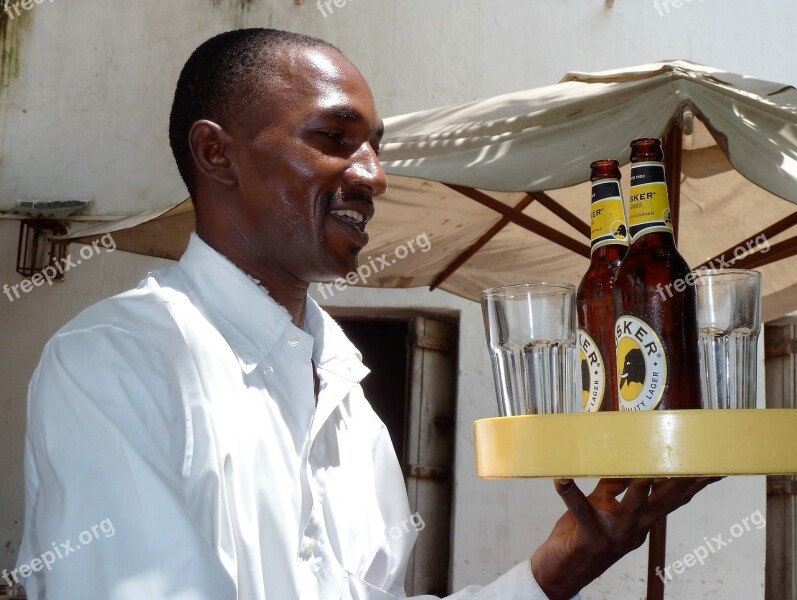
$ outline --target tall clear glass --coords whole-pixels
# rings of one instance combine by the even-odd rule
[[[700,356],[701,388],[705,409],[752,409],[756,407],[757,378],[757,350],[760,331],[761,287],[761,274],[756,271],[736,269],[698,271],[695,276]]]
[[[492,364],[500,416],[514,416],[528,414],[547,414],[581,411],[580,391],[580,373],[577,369],[577,330],[575,296],[575,286],[569,284],[541,282],[515,285],[485,290],[481,298],[486,333]]]

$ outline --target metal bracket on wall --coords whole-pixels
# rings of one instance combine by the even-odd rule
[[[767,496],[774,496],[783,495],[792,496],[797,496],[797,479],[786,477],[770,476],[767,480]]]
[[[409,469],[409,477],[411,477],[436,481],[444,481],[448,479],[451,471],[446,467],[419,465],[408,465]]]

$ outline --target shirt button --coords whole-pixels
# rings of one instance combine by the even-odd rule
[[[304,561],[308,561],[312,558],[315,545],[314,540],[306,538],[305,542],[303,544],[300,555]]]
[[[290,336],[288,339],[288,344],[292,347],[296,347],[299,343],[299,338],[295,336]]]
[[[264,369],[264,373],[267,375],[269,375],[273,373],[273,368],[269,365],[267,365]]]

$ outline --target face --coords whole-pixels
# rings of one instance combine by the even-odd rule
[[[237,171],[236,233],[241,250],[257,265],[280,277],[297,279],[302,282],[325,281],[344,276],[358,266],[357,256],[368,240],[366,225],[373,215],[373,198],[385,192],[388,183],[377,157],[383,129],[371,92],[359,71],[342,55],[330,48],[284,48],[279,59],[280,81],[257,94],[250,111],[227,128],[233,139],[229,149]]]

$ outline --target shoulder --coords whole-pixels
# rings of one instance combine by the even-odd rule
[[[180,329],[170,313],[190,301],[175,289],[161,285],[157,277],[150,275],[137,288],[100,302],[86,309],[55,334],[47,344],[31,380],[28,397],[28,426],[38,444],[59,444],[74,431],[80,431],[83,438],[88,439],[95,429],[114,431],[130,443],[135,439],[138,446],[150,444],[164,455],[172,457],[175,469],[179,468],[184,454],[185,409],[182,388],[193,372]]]
[[[137,288],[99,302],[87,308],[58,331],[45,345],[41,359],[32,379],[31,390],[63,385],[67,378],[87,394],[133,386],[154,389],[172,387],[179,372],[178,364],[187,359],[188,355],[184,350],[186,343],[175,313],[197,310],[186,293],[175,286],[164,285],[170,270],[148,275]]]
[[[136,288],[103,300],[85,309],[58,331],[52,340],[63,340],[100,334],[138,337],[143,341],[158,345],[173,341],[169,338],[180,334],[174,318],[174,312],[190,310],[193,305],[192,299],[185,290],[171,284],[181,277],[175,268],[150,273]]]

